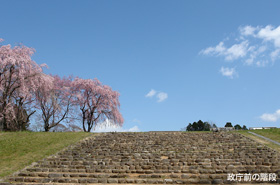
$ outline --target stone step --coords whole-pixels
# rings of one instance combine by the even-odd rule
[[[156,173],[158,174],[152,173],[147,174],[139,173],[134,173],[132,174],[126,173],[82,173],[56,172],[34,172],[32,173],[22,172],[17,175],[20,177],[47,177],[51,178],[56,177],[71,177],[75,178],[75,177],[104,178],[153,178],[183,178],[195,176],[211,177],[216,176],[225,176],[228,174],[224,173],[221,173],[217,175],[209,174],[205,174],[181,173]]]
[[[174,132],[150,132],[146,133],[105,133],[78,143],[76,146],[40,161],[31,167],[26,169],[17,175],[10,178],[10,182],[14,184],[98,184],[221,184],[228,183],[227,178],[228,173],[240,174],[251,173],[277,173],[280,178],[280,154],[277,152],[243,136],[233,133],[196,133]]]
[[[74,178],[76,179],[70,178],[32,178],[30,177],[26,178],[16,177],[10,180],[13,182],[7,183],[0,183],[0,185],[15,184],[19,183],[20,184],[35,184],[37,183],[42,184],[40,183],[47,184],[101,184],[220,184],[227,183],[225,184],[231,183],[225,178],[200,178],[200,177],[180,179],[160,178],[152,178],[148,179],[140,178]],[[275,183],[275,184],[280,182],[280,180],[278,177],[277,181],[269,182],[270,183]],[[259,183],[261,183],[257,181],[251,181],[250,184]],[[240,181],[242,182],[237,182],[242,184],[243,183],[248,184],[248,182]],[[233,183],[237,183],[235,182],[230,182]]]
[[[200,183],[205,184],[210,184],[214,181],[218,181],[223,182],[227,180],[224,178],[211,179],[209,178],[201,178],[197,177],[193,178],[182,178],[178,179],[174,178],[173,179],[169,178],[72,178],[56,177],[50,178],[30,177],[12,177],[14,178],[10,178],[10,182],[21,183],[52,183],[105,183],[120,183],[141,184],[196,184]]]
[[[81,165],[89,167],[94,167],[98,168],[104,166],[109,166],[113,168],[115,167],[122,166],[137,166],[144,167],[144,168],[148,165],[153,166],[162,165],[179,166],[183,167],[184,166],[193,166],[193,165],[197,166],[208,167],[214,165],[219,165],[223,166],[230,165],[245,165],[276,166],[280,166],[280,165],[279,161],[273,160],[258,159],[254,160],[247,158],[248,159],[241,160],[237,162],[237,161],[230,159],[218,159],[214,160],[211,162],[194,162],[194,160],[185,160],[173,159],[173,161],[168,159],[141,160],[135,161],[137,160],[132,160],[124,162],[122,161],[106,161],[108,160],[92,161],[83,160],[77,161],[41,161],[35,166],[38,167],[44,167],[55,168],[58,166],[60,166],[74,169]]]

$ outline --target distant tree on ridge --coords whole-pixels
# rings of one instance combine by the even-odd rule
[[[226,127],[233,127],[231,122],[227,122],[225,126]]]

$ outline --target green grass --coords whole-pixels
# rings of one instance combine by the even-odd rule
[[[275,141],[280,142],[280,129],[278,128],[276,129],[270,129],[254,130],[250,130],[250,131],[263,136],[271,139]]]
[[[84,138],[91,135],[90,133],[78,132],[17,132],[0,132],[0,178],[10,175],[15,172],[29,165],[33,162],[40,160],[59,151],[68,146],[75,143]]]
[[[278,128],[276,129],[271,129],[253,130],[249,130],[250,132],[254,132],[255,133],[271,139],[275,141],[280,142],[280,129]],[[276,150],[280,151],[280,146],[278,145],[263,139],[252,134],[248,133],[248,131],[238,131],[237,132],[253,139],[267,146]]]

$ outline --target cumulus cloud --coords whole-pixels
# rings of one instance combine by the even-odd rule
[[[236,71],[235,72],[235,68],[233,68],[221,67],[220,72],[222,75],[228,77],[232,79],[233,78],[238,75]]]
[[[98,127],[93,131],[96,132],[140,132],[140,128],[139,130],[138,126],[135,126],[128,129],[123,129],[125,128],[114,126],[116,127],[111,126],[113,127],[106,127],[102,128]]]
[[[246,56],[248,49],[248,41],[243,41],[243,42],[239,44],[235,44],[231,46],[231,47],[227,49],[224,55],[225,55],[225,59],[228,60],[233,60],[244,57],[245,56]]]
[[[219,42],[216,46],[212,46],[207,48],[200,51],[200,54],[205,55],[216,56],[223,57],[227,61],[232,61],[239,60],[243,62],[243,64],[250,66],[264,67],[271,63],[272,65],[275,60],[280,59],[280,26],[274,27],[270,25],[265,26],[255,26],[247,25],[239,27],[239,31],[237,37],[233,38],[227,39],[223,42]],[[226,42],[230,42],[232,44],[227,44]]]
[[[276,122],[280,117],[280,110],[279,108],[276,112],[271,114],[265,113],[259,117],[264,121],[271,122]]]
[[[278,57],[279,59],[280,49],[276,49],[270,53],[270,58],[271,56],[272,61],[275,61]]]
[[[157,102],[162,102],[168,98],[168,94],[164,92],[158,92],[153,89],[149,92],[149,93],[144,96],[147,97],[152,97],[156,95],[157,100],[158,98]]]
[[[267,47],[265,46],[261,46],[257,48],[255,46],[251,46],[248,50],[249,53],[250,51],[250,54],[248,58],[244,61],[246,65],[253,65],[254,63],[258,66],[261,67],[257,64],[262,62],[264,61],[257,61],[258,57],[267,50]]]
[[[98,124],[95,128],[94,132],[140,132],[140,128],[139,130],[138,126],[134,126],[130,128],[126,129],[122,127],[118,126],[114,124],[113,123],[111,120],[106,119],[104,122]]]
[[[273,43],[275,47],[279,48],[280,46],[280,26],[276,27],[276,28],[271,25],[268,25],[264,27],[259,27],[261,26],[254,27],[247,25],[248,26],[240,27],[240,34],[244,36],[252,36],[256,38],[261,39],[261,41],[269,41]]]
[[[148,92],[150,93],[146,94],[145,98],[146,97],[153,97],[156,93],[157,92],[153,89],[150,89],[152,90]]]
[[[224,56],[226,61],[227,59],[228,61],[232,60],[235,60],[242,57],[246,56],[248,49],[248,41],[244,41],[239,44],[235,44],[228,48],[224,46],[224,42],[220,42],[217,46],[213,47],[209,47],[204,50],[201,51],[201,53],[205,55],[209,55]]]
[[[216,54],[218,55],[224,53],[226,49],[223,42],[220,42],[217,46],[213,47],[209,47],[201,51],[202,54],[207,55]]]
[[[280,26],[279,26],[276,28],[272,27],[274,26],[268,25],[264,28],[259,29],[259,31],[257,35],[257,37],[262,39],[266,41],[270,41],[274,43],[275,47],[280,47]]]
[[[239,28],[240,34],[244,36],[249,36],[250,35],[251,36],[255,36],[255,31],[259,28],[257,27],[253,27],[249,25],[245,25],[247,26],[241,27]]]
[[[161,92],[157,94],[158,102],[161,102],[168,98],[168,94],[163,92]]]

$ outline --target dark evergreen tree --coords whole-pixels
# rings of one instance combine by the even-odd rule
[[[212,125],[207,122],[204,122],[200,120],[197,122],[189,123],[187,127],[186,126],[186,131],[210,131],[211,128],[216,128],[216,125],[214,124]]]
[[[192,127],[193,127],[193,131],[198,131],[198,123],[197,122],[193,122]]]
[[[241,130],[243,128],[238,124],[237,124],[234,126],[235,130]]]
[[[248,130],[246,126],[247,125],[243,125],[242,130]]]
[[[203,131],[204,129],[204,125],[205,127],[204,121],[203,123],[200,119],[197,123],[198,127],[198,131]]]
[[[204,122],[204,131],[210,131],[211,126],[208,122]]]
[[[231,122],[227,122],[225,126],[226,127],[233,127]]]
[[[190,124],[186,127],[186,131],[193,131],[193,128],[191,123],[188,123]]]

